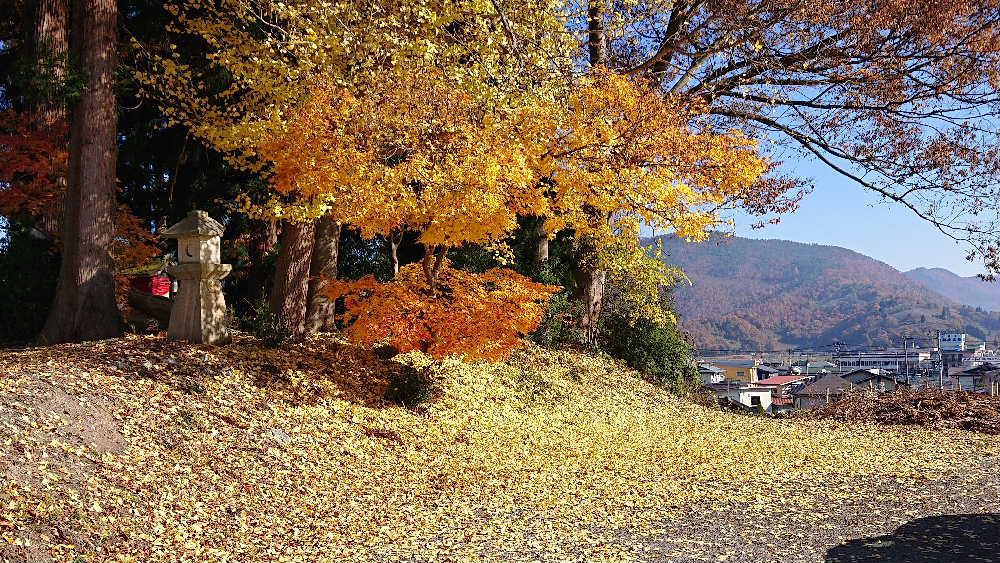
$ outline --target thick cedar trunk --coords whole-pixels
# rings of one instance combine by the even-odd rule
[[[307,222],[284,222],[281,230],[279,251],[270,298],[270,310],[283,320],[291,333],[298,337],[305,333],[310,266],[315,236],[315,221]]]
[[[104,339],[121,335],[121,320],[115,297],[111,247],[114,231],[116,147],[116,99],[114,89],[117,19],[117,0],[81,0],[74,4],[72,13],[73,27],[70,42],[74,60],[80,63],[86,80],[83,92],[71,109],[69,183],[62,226],[62,259],[54,304],[39,339],[43,343]]]
[[[35,101],[32,112],[40,124],[50,126],[63,122],[66,118],[66,107],[61,95],[61,83],[65,77],[65,64],[69,46],[69,8],[67,0],[37,0],[33,21],[34,31],[32,39],[32,47],[37,66],[35,70],[38,76],[44,77],[51,81],[49,95]]]
[[[31,112],[36,126],[45,129],[63,127],[67,117],[67,110],[62,91],[62,84],[65,79],[66,71],[65,66],[69,48],[69,11],[68,0],[37,0],[32,19],[32,32],[31,43],[36,65],[35,71],[37,76],[44,77],[50,82],[48,90],[42,98],[34,100]],[[67,178],[61,177],[56,180],[59,189],[54,199],[38,220],[40,229],[49,239],[57,239],[60,229],[60,218],[64,210],[64,195],[67,188]]]
[[[341,230],[341,224],[328,216],[324,216],[317,221],[315,239],[310,268],[309,297],[307,313],[307,331],[312,332],[324,330],[331,330],[335,328],[335,302],[330,300],[325,294],[324,290],[327,283],[337,278],[338,272],[339,246]]]

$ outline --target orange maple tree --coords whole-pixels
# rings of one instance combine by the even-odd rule
[[[67,128],[65,123],[59,122],[49,125],[39,123],[26,114],[10,110],[0,112],[0,215],[43,224],[49,236],[57,238],[59,234],[58,226],[62,209],[61,199],[66,187],[62,179],[66,178],[68,171]],[[161,253],[156,239],[126,205],[119,205],[115,219],[116,232],[112,248],[116,268],[119,272],[144,265],[152,258]]]
[[[444,266],[438,277],[437,293],[432,293],[424,284],[423,273],[419,264],[411,264],[400,269],[398,276],[390,282],[380,283],[371,275],[356,281],[338,281],[327,285],[328,296],[335,300],[343,297],[347,312],[341,315],[348,337],[363,345],[390,344],[401,352],[419,350],[437,358],[457,354],[473,359],[501,359],[523,344],[522,337],[537,328],[545,312],[545,302],[559,288],[535,282],[509,269],[496,268],[477,274]]]
[[[58,180],[67,174],[68,154],[65,141],[66,127],[61,122],[50,126],[38,126],[26,115],[12,110],[0,111],[0,214],[10,217],[25,217],[57,221],[60,207],[57,203],[62,188],[58,184]]]

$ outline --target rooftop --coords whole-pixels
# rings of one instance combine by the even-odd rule
[[[797,392],[796,395],[824,395],[828,393],[833,394],[841,394],[853,385],[848,381],[835,374],[828,374]]]
[[[757,381],[757,385],[766,386],[786,385],[802,381],[808,379],[808,377],[803,375],[781,375],[771,377]]]
[[[756,367],[757,364],[752,360],[717,360],[710,363],[717,366],[734,367],[748,367],[746,368]]]

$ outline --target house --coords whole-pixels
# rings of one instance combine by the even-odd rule
[[[788,396],[794,390],[803,385],[807,382],[808,377],[803,375],[779,375],[763,379],[757,381],[757,385],[763,387],[770,387],[773,391],[773,395]]]
[[[888,373],[885,370],[877,369],[860,369],[852,371],[840,376],[856,387],[882,392],[893,391],[906,384],[898,380],[895,375]]]
[[[740,382],[726,382],[706,386],[716,393],[721,402],[735,403],[754,410],[759,408],[770,413],[772,402],[772,396],[771,389]]]
[[[949,376],[955,388],[963,391],[984,392],[995,394],[999,392],[998,387],[1000,384],[1000,365],[989,363],[985,363],[970,369],[953,369],[949,371]]]
[[[716,360],[711,363],[725,371],[725,380],[729,381],[749,383],[755,383],[758,379],[757,371],[758,363],[754,360]]]
[[[698,369],[699,375],[703,384],[708,385],[724,382],[725,378],[725,370],[710,364],[699,364]]]
[[[794,407],[794,398],[790,396],[772,396],[771,409],[772,414],[785,414],[791,412]]]
[[[815,408],[839,400],[854,384],[835,374],[827,374],[816,381],[806,386],[794,393],[794,403],[796,408],[803,409]]]

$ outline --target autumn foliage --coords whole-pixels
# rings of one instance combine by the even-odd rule
[[[24,217],[58,219],[60,188],[57,180],[67,174],[68,153],[65,141],[66,127],[58,123],[52,126],[38,126],[28,115],[11,110],[0,111],[0,204],[0,214],[10,217]]]
[[[61,201],[66,188],[65,179],[68,172],[67,127],[62,122],[43,126],[24,113],[8,110],[0,112],[0,215],[30,221],[43,221],[51,237],[58,237],[58,229],[50,228],[61,220]],[[157,240],[127,206],[123,204],[118,206],[115,218],[115,234],[111,251],[118,272],[145,265],[149,260],[161,253]]]
[[[491,269],[480,275],[444,266],[439,275],[437,294],[427,290],[419,263],[402,267],[396,279],[381,284],[370,275],[357,281],[340,281],[327,285],[330,299],[343,298],[347,311],[342,316],[348,337],[363,345],[390,344],[401,352],[420,351],[435,357],[461,355],[476,359],[502,359],[522,344],[522,337],[536,329],[544,313],[544,302],[559,288],[535,282],[508,269]]]

